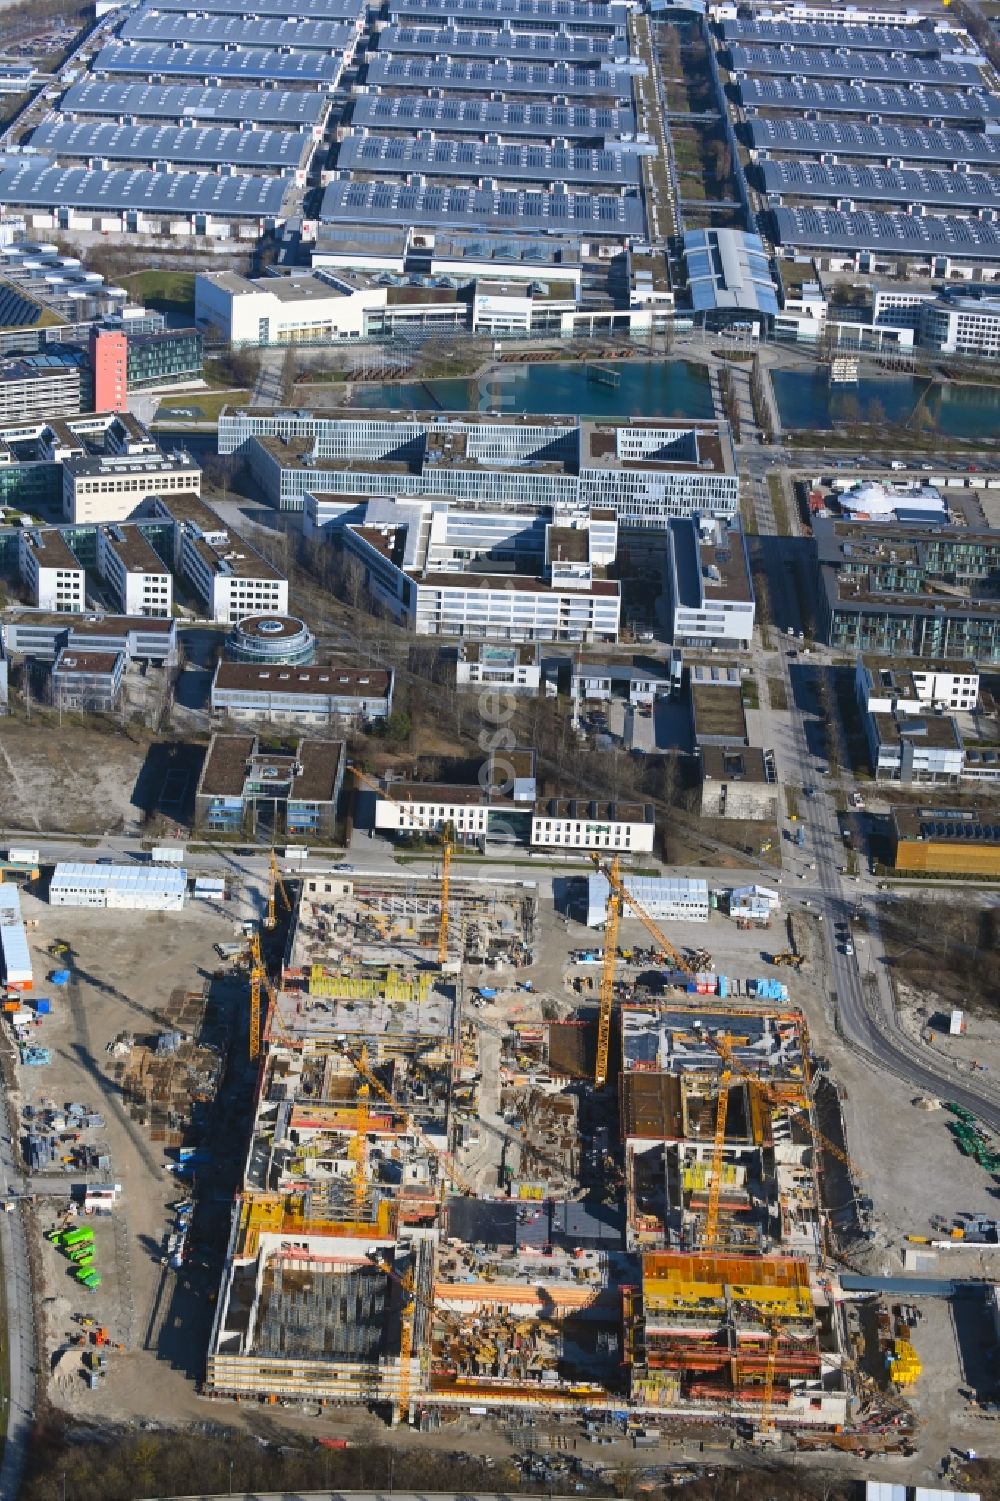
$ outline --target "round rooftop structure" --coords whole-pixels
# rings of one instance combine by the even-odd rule
[[[278,663],[302,665],[313,661],[316,643],[315,638],[303,620],[296,617],[276,614],[260,614],[243,618],[235,625],[226,641],[226,654],[232,661],[262,664]]]

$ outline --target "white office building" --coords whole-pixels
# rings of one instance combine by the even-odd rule
[[[420,635],[451,636],[506,642],[616,642],[620,630],[620,585],[604,576],[618,549],[615,517],[607,512],[585,520],[563,515],[464,510],[442,501],[372,501],[362,523],[348,523],[343,530],[344,548],[364,568],[366,586],[373,600],[391,612],[397,621]]]
[[[138,911],[180,911],[184,905],[187,887],[187,871],[183,868],[162,866],[144,867],[64,862],[56,865],[49,889],[49,900],[51,905]]]
[[[152,546],[135,526],[123,527],[116,523],[97,528],[97,560],[99,573],[113,594],[117,606],[125,615],[170,618],[173,606],[173,577]]]
[[[208,617],[215,622],[235,625],[247,616],[268,615],[285,616],[288,612],[288,581],[197,495],[185,494],[171,496],[158,494],[150,500],[149,513],[171,519],[175,526],[175,570],[190,585],[204,603]]]
[[[541,674],[538,645],[528,644],[506,645],[492,642],[462,641],[458,648],[456,667],[456,688],[461,689],[494,690],[509,693],[535,694],[539,691]]]
[[[655,821],[652,806],[635,802],[599,802],[582,799],[551,798],[538,800],[532,817],[531,846],[536,849],[651,853],[654,845]]]
[[[84,569],[59,530],[55,528],[29,528],[22,531],[18,539],[19,572],[21,580],[31,595],[33,604],[40,610],[81,613],[86,609],[86,581]]]
[[[755,600],[744,534],[738,520],[727,525],[711,517],[672,519],[667,530],[667,576],[672,615],[673,642],[675,646],[705,646],[747,650],[752,640],[755,618]]]
[[[940,352],[994,360],[1000,358],[1000,296],[995,294],[978,296],[947,294],[920,308],[918,340],[922,347]]]
[[[980,676],[973,663],[960,661],[932,663],[916,661],[903,667],[888,665],[883,661],[859,659],[856,665],[855,682],[856,694],[861,707],[871,713],[890,713],[899,708],[917,714],[929,710],[933,712],[973,712],[979,700]]]
[[[394,675],[392,671],[339,665],[315,666],[274,663],[263,664],[219,661],[211,690],[212,713],[238,721],[263,721],[307,725],[329,725],[332,721],[347,720],[363,723],[386,718],[391,712]]]
[[[528,796],[521,796],[521,786],[516,782],[513,795],[502,795],[493,788],[464,785],[394,783],[390,789],[392,798],[377,797],[373,827],[380,831],[404,834],[442,833],[450,825],[457,843],[484,847],[490,842],[581,854],[596,852],[652,852],[656,824],[651,806],[642,803],[600,802],[583,799],[537,798],[531,778]]]
[[[329,416],[302,410],[237,409],[219,416],[219,453],[241,452],[269,502],[283,509],[302,510],[305,496],[435,496],[495,510],[541,508],[611,511],[621,525],[662,529],[670,518],[698,513],[731,517],[738,508],[739,484],[730,432],[725,422],[675,419],[628,422],[570,422],[533,416],[403,418],[386,410],[359,417]]]
[[[152,496],[185,493],[199,494],[201,487],[201,469],[188,454],[165,454],[157,453],[131,453],[109,456],[72,455],[63,462],[63,515],[67,521],[101,523],[125,520]]]

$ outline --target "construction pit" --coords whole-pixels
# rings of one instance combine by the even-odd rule
[[[614,978],[615,1063],[606,1088],[594,1089],[594,1013],[551,991],[536,991],[529,972],[537,910],[533,889],[467,880],[452,886],[445,960],[435,882],[335,873],[307,875],[278,981],[269,991],[257,1103],[210,1344],[206,1390],[215,1397],[361,1406],[426,1430],[472,1407],[507,1412],[538,1407],[569,1415],[625,1408],[640,1418],[673,1416],[831,1429],[849,1422],[852,1396],[840,1359],[841,1322],[820,1273],[825,1253],[806,1026],[795,1005],[691,996],[664,978],[655,1001],[624,965]],[[730,1338],[741,1355],[722,1372],[692,1383],[700,1340],[723,1350]],[[664,1316],[663,1287],[669,1288],[677,1328]],[[696,1316],[714,1298],[707,1330]],[[696,1334],[690,1360],[684,1330]]]
[[[810,1040],[796,1002],[809,977],[783,972],[793,994],[781,1003],[687,994],[649,962],[617,964],[609,1084],[593,1087],[601,966],[569,962],[582,934],[537,905],[535,887],[462,878],[440,966],[440,903],[432,882],[398,873],[362,881],[325,871],[293,913],[282,958],[275,952],[259,1065],[246,1066],[246,974],[230,976],[228,1072],[238,1080],[214,1151],[233,1158],[228,1196],[215,1165],[178,1184],[171,1169],[193,1042],[164,1057],[149,1040],[157,1029],[188,1032],[199,992],[195,971],[215,969],[214,942],[232,936],[232,920],[198,909],[155,921],[157,946],[119,915],[37,910],[49,937],[65,932],[75,951],[73,1032],[60,1036],[66,1013],[52,1020],[53,1068],[17,1071],[32,1096],[83,1100],[105,1114],[112,1175],[126,1190],[113,1220],[95,1222],[103,1284],[81,1308],[67,1294],[67,1260],[51,1246],[42,1251],[56,1401],[74,1411],[126,1416],[148,1411],[149,1393],[168,1418],[205,1418],[205,1398],[240,1398],[237,1421],[249,1421],[258,1401],[287,1408],[286,1422],[331,1420],[335,1432],[369,1432],[367,1413],[427,1431],[482,1412],[580,1421],[625,1412],[629,1421],[681,1432],[690,1421],[788,1443],[844,1441],[922,1394],[867,1389],[852,1368],[838,1280],[828,1257],[857,1235],[857,1222],[835,1224],[837,1206],[858,1201],[850,1167],[817,1140],[816,1126],[840,1151],[846,1143],[835,1090],[811,1077]],[[164,1266],[172,1204],[191,1196],[219,1221],[219,1258]],[[91,1391],[71,1315],[86,1308],[123,1344]],[[713,915],[710,946],[730,974],[761,974],[760,940]],[[128,1245],[129,1319],[118,1277],[118,1242]],[[732,1342],[740,1357],[724,1372],[712,1352]],[[624,921],[622,948],[642,941],[639,924]],[[730,1049],[735,1066],[723,1089],[724,1059],[711,1039]],[[565,983],[568,974],[597,979],[584,995]],[[714,1146],[722,1094],[727,1101],[721,1151]],[[931,1117],[915,1116],[914,1130],[943,1130]],[[112,978],[141,972],[141,988]]]

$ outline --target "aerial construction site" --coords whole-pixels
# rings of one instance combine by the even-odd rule
[[[447,845],[440,861],[413,874],[303,873],[279,973],[252,967],[251,1048],[259,1051],[260,1070],[241,1193],[236,1201],[209,1352],[206,1391],[217,1398],[365,1406],[393,1422],[431,1429],[469,1409],[506,1418],[543,1403],[554,1413],[628,1412],[637,1423],[676,1415],[740,1425],[761,1441],[789,1429],[840,1434],[860,1419],[870,1399],[851,1358],[851,1335],[836,1279],[837,1236],[857,1196],[834,1090],[813,1068],[805,1022],[785,984],[714,976],[709,954],[679,950],[642,909],[613,862],[602,867],[609,886],[604,950],[562,963],[561,990],[525,978],[537,959],[539,907],[534,884],[454,875]],[[620,924],[643,924],[653,947],[639,952],[620,945]],[[837,1215],[830,1214],[828,1183],[835,1182]],[[820,1131],[816,1090],[825,1090]]]

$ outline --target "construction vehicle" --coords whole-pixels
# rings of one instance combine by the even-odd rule
[[[272,847],[269,857],[269,877],[267,909],[265,919],[265,927],[270,930],[275,928],[277,921],[276,898],[280,895],[283,906],[286,912],[290,914],[292,909],[288,893],[278,869],[275,851]]]
[[[796,954],[789,950],[769,955],[769,961],[772,965],[792,967],[797,970],[802,968],[805,962],[804,957]]]
[[[616,857],[610,867],[604,864],[599,853],[594,852],[591,857],[596,867],[623,902],[627,904],[648,932],[671,965],[683,973],[690,974],[697,968],[709,968],[711,957],[707,950],[700,950],[694,964],[680,953],[645,910],[637,898],[629,892],[627,885],[620,877],[620,863]]]
[[[475,1196],[476,1190],[462,1177],[455,1164],[451,1153],[439,1148],[414,1125],[411,1112],[396,1099],[378,1077],[365,1057],[353,1053],[346,1045],[341,1045],[343,1054],[377,1095],[396,1110],[406,1122],[407,1128],[428,1152],[439,1161],[442,1169],[442,1192],[446,1179],[450,1181],[466,1195]]]
[[[406,808],[407,816],[428,832],[439,835],[442,853],[442,863],[440,883],[440,910],[438,936],[438,962],[442,967],[446,964],[448,955],[450,883],[450,868],[455,838],[455,828],[449,820],[440,831],[433,824],[415,815],[411,809]],[[403,808],[377,780],[356,767],[351,767],[356,782],[364,785],[395,806]]]

